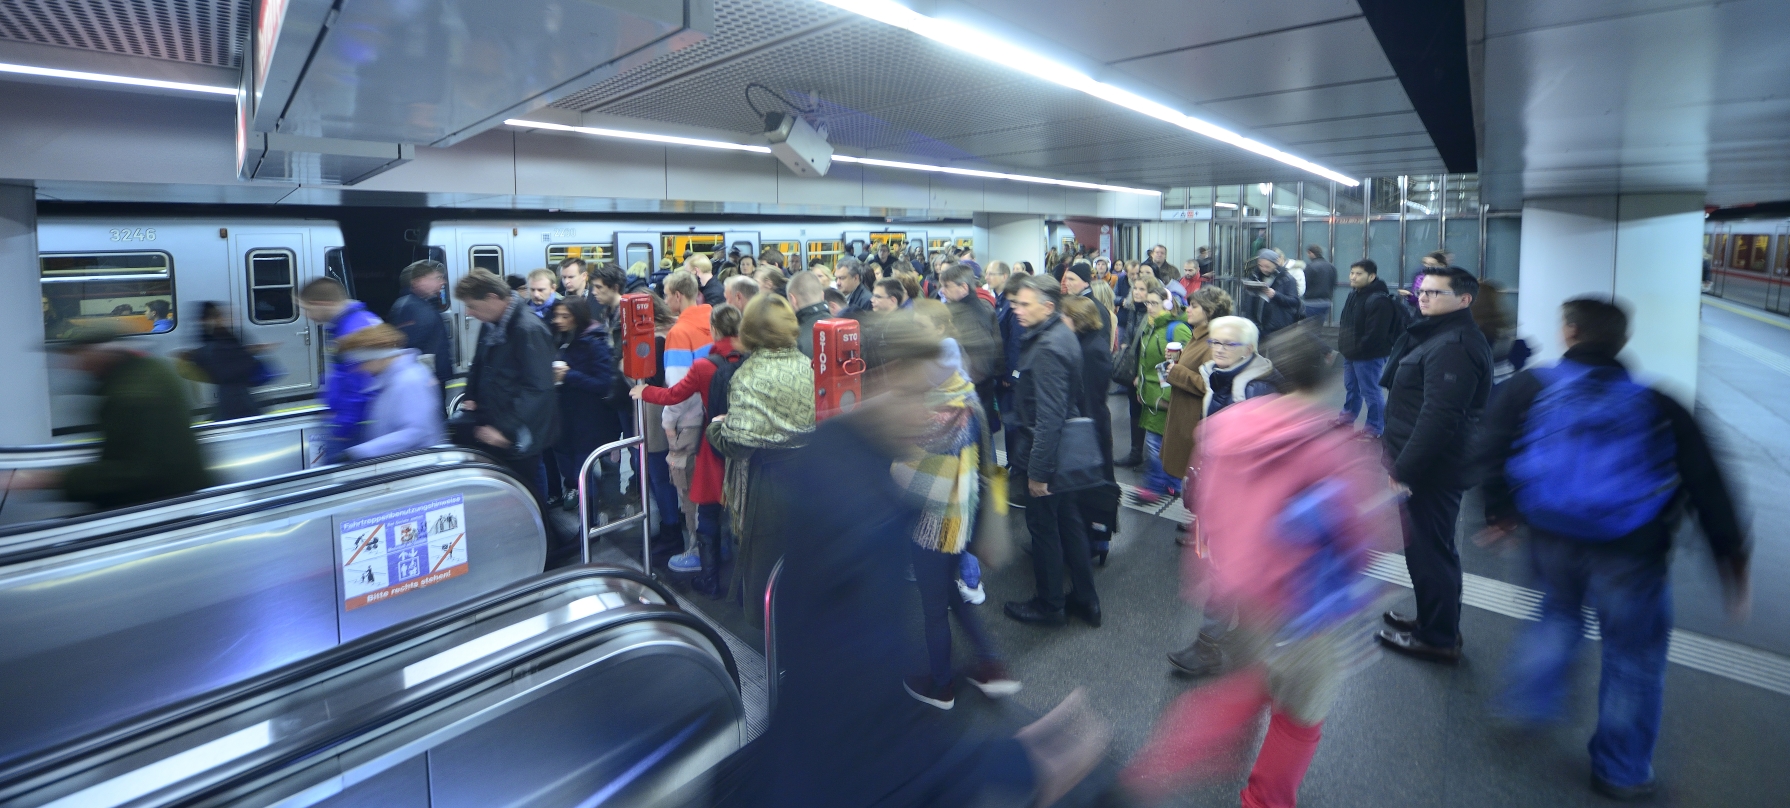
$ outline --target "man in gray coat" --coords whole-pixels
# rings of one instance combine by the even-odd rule
[[[1026,508],[1026,521],[1032,540],[1036,594],[1032,600],[1005,603],[1004,614],[1021,622],[1049,625],[1065,625],[1067,614],[1074,614],[1093,626],[1100,626],[1101,614],[1093,582],[1088,538],[1075,493],[1054,494],[1048,486],[1056,471],[1058,447],[1065,420],[1081,414],[1081,348],[1073,331],[1056,309],[1061,295],[1057,281],[1047,276],[1027,276],[1011,299],[1018,324],[1025,328],[1018,367],[1014,371],[1014,411],[1006,426],[1012,431],[1009,446],[1014,485],[1026,484],[1030,498]],[[1074,592],[1067,598],[1062,586],[1066,566]]]

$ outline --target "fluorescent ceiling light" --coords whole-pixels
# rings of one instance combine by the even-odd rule
[[[593,127],[573,126],[508,118],[504,123],[512,126],[571,132],[597,136],[681,145],[769,154],[771,150],[768,146],[733,143],[713,140],[627,131]]]
[[[940,173],[1086,189],[1155,196],[1160,196],[1162,192],[1149,189],[1085,182],[962,168],[930,165],[835,154],[832,159],[837,162],[856,163],[880,167]]]
[[[235,87],[224,87],[114,75],[93,73],[5,63],[0,63],[0,73],[7,73],[148,87],[181,91],[233,96],[238,93]]]
[[[1110,84],[1096,80],[1074,69],[1039,54],[953,21],[928,17],[890,0],[820,0],[829,5],[906,30],[995,63],[1147,115],[1205,136],[1333,180],[1350,187],[1358,186],[1360,181],[1206,121],[1193,117]]]
[[[1153,196],[1161,196],[1161,191],[1148,189],[973,169],[922,164],[836,154],[831,158],[836,162],[855,163],[885,168],[941,173],[1085,189]],[[771,153],[767,146],[592,127],[574,126],[508,118],[504,123],[509,126],[571,132],[598,136],[681,145],[764,153]]]

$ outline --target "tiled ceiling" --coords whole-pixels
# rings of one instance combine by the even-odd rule
[[[229,68],[238,67],[249,30],[252,0],[0,0],[0,39]]]
[[[556,102],[556,107],[752,134],[761,127],[748,99],[748,84],[760,84],[805,108],[812,93],[834,144],[880,155],[984,165],[1161,186],[1306,178],[1306,173],[991,63],[915,35],[808,0],[716,0],[716,37]],[[1181,19],[1188,14],[1182,3],[1146,0],[1120,7],[1056,1],[980,0],[968,4],[1047,53],[1065,48],[1107,64],[1116,80],[1348,174],[1440,172],[1442,163],[1354,0],[1296,0],[1264,13],[1262,3],[1202,3],[1198,26],[1136,26],[1141,18]],[[752,99],[760,109],[777,105],[770,93],[753,90]],[[1026,31],[1025,20],[1048,22]],[[1063,30],[1077,35],[1051,42]]]

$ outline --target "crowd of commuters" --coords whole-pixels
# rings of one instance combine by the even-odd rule
[[[1332,312],[1338,271],[1315,245],[1297,262],[1266,248],[1224,281],[1204,249],[1177,268],[1159,244],[1140,262],[1110,262],[1084,248],[1050,252],[1040,273],[1027,262],[978,264],[966,249],[931,256],[879,242],[870,254],[800,267],[773,249],[756,256],[691,254],[654,272],[572,258],[514,281],[474,268],[450,290],[479,328],[458,406],[446,416],[456,350],[444,320],[446,267],[425,259],[402,270],[399,298],[383,321],[330,279],[304,285],[299,305],[324,332],[323,400],[331,412],[324,461],[346,462],[452,442],[489,452],[548,506],[578,503],[578,473],[599,446],[642,429],[644,468],[621,452],[597,458],[598,510],[622,506],[624,477],[644,488],[657,524],[652,557],[693,590],[739,603],[746,623],[762,629],[773,608],[784,675],[757,786],[769,804],[1049,804],[1090,771],[1110,734],[1079,693],[1018,734],[968,733],[910,705],[951,710],[962,681],[995,698],[1021,689],[983,624],[981,570],[1030,547],[1031,590],[1004,601],[1005,617],[1043,628],[1103,624],[1097,577],[1119,528],[1117,467],[1142,467],[1134,504],[1152,510],[1179,496],[1193,519],[1180,527],[1185,597],[1201,614],[1194,642],[1167,656],[1174,671],[1214,680],[1176,700],[1119,781],[1134,799],[1160,800],[1252,739],[1262,712],[1270,716],[1241,799],[1248,806],[1292,806],[1380,595],[1358,584],[1374,549],[1403,550],[1416,610],[1383,612],[1378,644],[1413,659],[1450,664],[1461,658],[1462,571],[1456,531],[1464,491],[1483,485],[1488,542],[1526,527],[1543,613],[1515,652],[1497,709],[1513,722],[1546,722],[1564,709],[1566,673],[1589,606],[1599,618],[1604,658],[1598,731],[1591,743],[1593,787],[1612,798],[1649,796],[1670,622],[1666,572],[1672,534],[1686,509],[1696,513],[1736,612],[1745,610],[1748,544],[1722,474],[1692,416],[1671,398],[1633,382],[1616,357],[1630,333],[1625,311],[1609,300],[1573,299],[1562,308],[1563,360],[1530,370],[1494,287],[1432,254],[1408,289],[1391,290],[1370,259],[1349,266],[1347,302]],[[163,363],[119,347],[114,334],[81,332],[62,348],[102,383],[105,448],[98,461],[57,474],[15,474],[11,488],[62,486],[71,497],[116,507],[206,486],[179,379]],[[271,372],[231,330],[227,311],[208,303],[201,346],[182,358],[219,387],[218,417],[257,413],[250,390]],[[832,317],[856,320],[865,367],[861,404],[817,423],[814,328]],[[649,295],[657,362],[642,379],[624,376],[623,294]],[[1127,402],[1128,455],[1116,458],[1112,394]],[[549,563],[571,563],[583,537],[553,535]],[[953,665],[953,616],[975,660],[961,677]],[[924,642],[913,648],[900,615],[914,608]],[[1024,508],[1025,542],[1009,536],[1011,507]]]

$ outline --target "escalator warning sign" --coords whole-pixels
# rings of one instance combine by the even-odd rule
[[[452,578],[469,571],[463,496],[457,495],[370,516],[342,521],[338,526],[345,610],[352,610]]]

